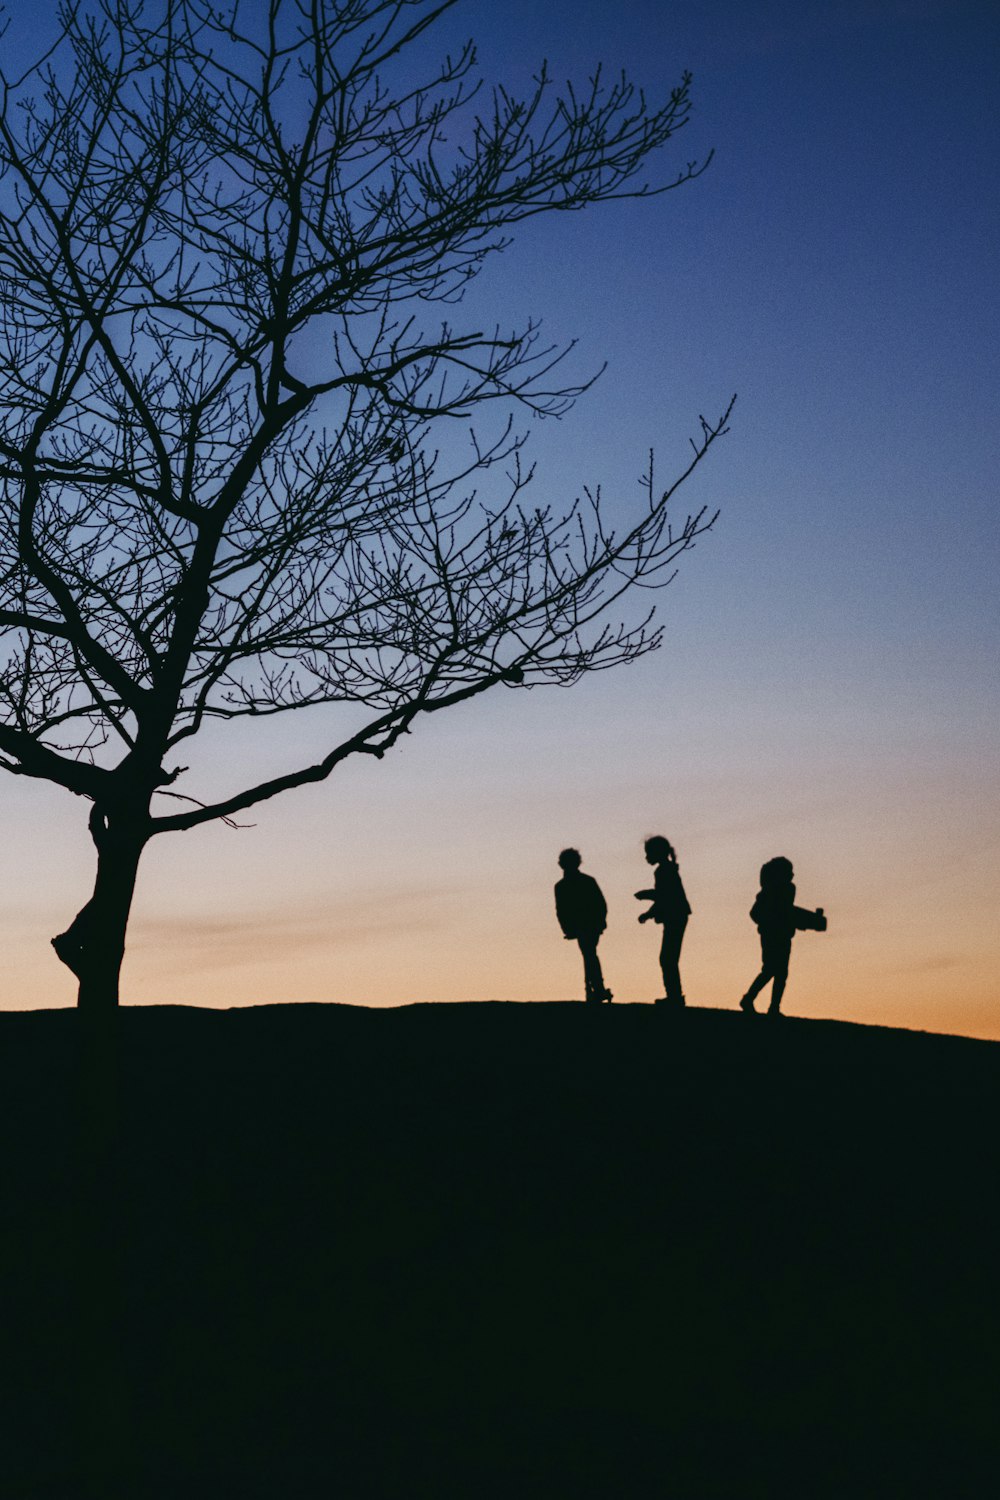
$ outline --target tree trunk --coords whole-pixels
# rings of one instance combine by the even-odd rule
[[[119,977],[139,861],[149,835],[146,817],[96,813],[91,818],[91,830],[97,846],[98,860],[94,892],[67,931],[52,940],[57,956],[78,976],[78,1008],[90,1014],[112,1013],[119,1002]]]

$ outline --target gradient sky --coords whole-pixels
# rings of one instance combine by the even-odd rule
[[[558,79],[621,64],[654,98],[691,69],[696,116],[663,157],[664,174],[715,147],[715,160],[701,180],[649,202],[611,204],[529,225],[475,295],[507,324],[540,314],[551,337],[577,340],[577,371],[609,365],[598,385],[563,421],[532,424],[539,501],[600,483],[612,507],[632,502],[650,446],[664,482],[686,463],[687,437],[739,392],[732,428],[677,503],[721,508],[721,518],[658,600],[667,640],[659,654],[570,690],[501,691],[430,720],[381,763],[366,761],[245,815],[252,829],[212,826],[154,841],[143,864],[122,982],[127,1001],[225,1006],[276,1001],[558,1000],[582,993],[580,955],[556,927],[551,897],[559,848],[574,843],[610,901],[604,971],[619,1001],[650,1000],[660,992],[655,929],[636,925],[644,836],[662,831],[675,843],[693,911],[681,967],[691,1004],[733,1006],[756,970],[760,948],[748,914],[762,860],[780,853],[793,859],[801,904],[825,906],[831,930],[796,940],[785,1009],[792,1013],[1000,1038],[997,472],[1000,11],[984,0],[470,0],[440,29],[440,51],[473,34],[485,78],[518,85],[544,56]],[[83,804],[57,789],[10,777],[0,784],[3,1008],[73,1004],[73,984],[48,947],[89,894],[94,866]],[[205,797],[328,748],[335,726],[321,715],[310,725],[274,721],[205,736],[189,787]]]

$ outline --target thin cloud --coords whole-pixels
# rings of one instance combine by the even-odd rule
[[[294,910],[253,909],[230,916],[217,913],[175,913],[138,919],[133,926],[131,946],[136,955],[149,958],[169,953],[173,972],[225,967],[260,967],[262,963],[282,963],[286,956],[320,948],[336,951],[351,947],[365,947],[405,933],[439,931],[446,923],[449,892],[397,889]]]
[[[899,966],[896,972],[906,974],[936,973],[955,970],[966,966],[968,960],[963,956],[951,954],[940,954],[927,956],[915,962]]]

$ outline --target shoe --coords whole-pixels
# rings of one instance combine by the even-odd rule
[[[603,993],[603,998],[604,1002],[610,1003],[613,999],[613,994],[609,989],[605,989]]]
[[[754,1004],[752,999],[748,997],[744,997],[739,1003],[739,1009],[745,1013],[756,1014]]]
[[[769,1017],[778,1018],[782,1016],[783,1014],[778,1007],[770,1006],[766,1013]]]

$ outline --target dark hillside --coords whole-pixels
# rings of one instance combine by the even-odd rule
[[[115,1035],[89,1040],[72,1011],[0,1015],[0,1107],[3,1119],[4,1418],[0,1495],[7,1499],[247,1497],[632,1496],[982,1496],[995,1492],[1000,1324],[996,1222],[1000,1045],[954,1038],[707,1011],[668,1016],[651,1007],[492,1004],[371,1011],[339,1006],[286,1006],[219,1012],[174,1008],[122,1010]]]

